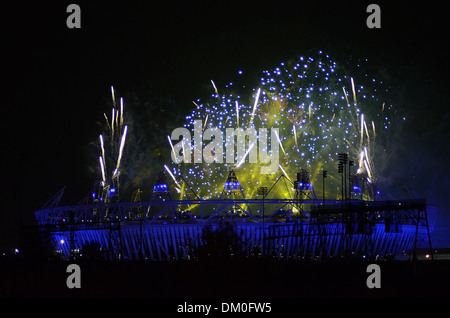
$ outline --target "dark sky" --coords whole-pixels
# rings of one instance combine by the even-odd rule
[[[98,127],[95,123],[109,107],[111,84],[119,91],[143,96],[149,92],[172,99],[184,115],[191,106],[191,101],[201,96],[203,87],[213,78],[218,86],[233,80],[237,70],[242,69],[248,74],[255,74],[285,60],[319,49],[342,56],[349,55],[369,59],[371,65],[388,79],[394,99],[409,117],[401,135],[399,151],[392,165],[392,172],[429,203],[441,209],[433,238],[433,245],[450,247],[449,161],[450,118],[448,33],[446,7],[428,3],[400,4],[378,3],[381,8],[381,29],[368,29],[366,23],[368,2],[353,3],[338,1],[323,2],[311,1],[274,2],[252,1],[233,2],[222,5],[215,1],[154,4],[153,0],[142,3],[101,1],[75,2],[81,6],[81,29],[67,29],[66,24],[66,9],[71,2],[21,2],[1,11],[2,71],[2,174],[1,191],[4,204],[0,212],[0,246],[17,244],[19,223],[28,223],[33,211],[39,208],[63,186],[67,185],[65,203],[74,204],[90,191],[92,179],[88,169],[87,145],[98,136]]]

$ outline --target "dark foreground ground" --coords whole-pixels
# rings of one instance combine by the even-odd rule
[[[66,270],[70,262],[39,262],[33,263],[17,260],[0,262],[0,294],[1,298],[86,297],[132,297],[187,300],[196,298],[209,299],[249,298],[254,299],[293,299],[305,297],[312,298],[329,298],[356,297],[360,298],[423,297],[450,297],[450,262],[427,261],[409,262],[377,262],[381,270],[381,289],[369,289],[365,283],[370,274],[366,272],[369,261],[315,262],[297,262],[253,260],[237,261],[228,260],[195,262],[163,262],[159,263],[147,262],[76,262],[81,268],[81,289],[69,289],[65,283],[69,275]]]

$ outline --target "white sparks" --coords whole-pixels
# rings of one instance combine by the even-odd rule
[[[279,163],[279,168],[281,169],[283,173],[286,177],[287,179],[288,177],[288,180],[292,182],[288,175],[281,165]]]
[[[217,88],[213,80],[211,80],[211,82],[215,91],[216,94],[219,95]]]
[[[360,134],[361,134],[360,147],[361,149],[363,142],[363,137],[364,121],[364,114],[361,114],[361,127],[360,131],[361,129]]]
[[[235,168],[237,168],[241,166],[245,161],[246,158],[251,150],[255,144],[253,143],[252,143],[245,153],[243,157],[236,166]]]
[[[287,157],[286,153],[280,139],[278,134],[276,130],[274,130],[274,132],[278,141],[278,142],[280,145],[283,152],[286,157]]]
[[[126,126],[125,125],[123,134],[122,136],[119,150],[119,154],[116,169],[118,169],[119,168],[122,155],[123,149],[125,143],[126,137],[128,126]]]
[[[111,91],[112,97],[113,105],[115,108],[115,98],[114,89],[112,85],[111,87]]]
[[[103,182],[107,181],[106,180],[105,173],[104,163],[102,162],[104,162],[102,156],[100,156],[99,159],[101,169]]]
[[[352,77],[351,76],[351,82],[353,94],[354,104],[355,106],[357,102],[356,99],[356,94],[355,90],[354,81]]]
[[[366,160],[364,160],[364,165],[369,176],[369,178],[372,178],[371,172],[368,165]]]
[[[173,158],[176,159],[176,155],[175,150],[173,144],[169,135],[167,135],[167,138],[171,147],[173,155]],[[184,148],[184,141],[182,144]],[[184,153],[184,150],[183,151]]]
[[[111,133],[113,139],[114,137],[114,126],[115,112],[115,108],[113,108],[112,111],[111,129]]]
[[[164,165],[164,166],[166,170],[172,178],[176,184],[177,186],[181,188],[180,184],[177,181],[175,177],[170,170],[167,165]]]
[[[249,126],[250,127],[252,126],[254,117],[256,110],[257,105],[259,98],[261,89],[259,88],[258,88],[254,103],[252,112]]]
[[[197,109],[200,109],[200,106],[194,101],[192,101],[195,106],[196,104]]]
[[[239,108],[238,101],[235,101],[236,111],[237,127],[239,127]]]
[[[123,124],[123,99],[121,96],[120,103],[120,128],[122,128]]]
[[[298,148],[297,139],[296,127],[294,124],[293,126],[293,130],[295,142],[295,143]]]

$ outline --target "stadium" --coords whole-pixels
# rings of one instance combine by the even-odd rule
[[[156,164],[153,153],[145,153],[148,145],[137,145],[138,136],[147,136],[148,130],[139,133],[135,118],[125,113],[123,98],[116,104],[115,91],[111,88],[113,106],[109,117],[104,112],[103,132],[99,135],[98,154],[99,172],[101,178],[88,198],[76,206],[58,206],[64,189],[34,214],[39,226],[51,239],[54,249],[64,259],[80,257],[89,249],[107,259],[152,260],[188,260],[216,256],[239,257],[268,257],[288,259],[321,259],[360,257],[373,259],[414,256],[418,247],[431,248],[430,234],[436,221],[437,209],[427,206],[426,200],[395,200],[392,195],[379,193],[378,181],[383,179],[383,170],[390,162],[392,139],[398,126],[394,119],[405,120],[392,105],[383,82],[363,73],[363,60],[340,65],[321,50],[309,57],[300,57],[263,72],[256,89],[238,88],[238,83],[229,83],[219,90],[212,79],[213,95],[196,100],[192,111],[171,135],[150,134],[154,139],[147,143],[154,145],[165,141],[165,157]],[[123,201],[121,182],[134,163],[134,158],[146,158],[147,170],[141,174],[148,178],[156,174],[155,168],[163,162],[167,163],[156,178],[150,200],[142,200],[140,189],[134,191],[129,202]],[[269,150],[267,130],[272,130]],[[330,168],[336,164],[338,174],[332,173]],[[238,71],[238,80],[242,80],[242,71]],[[226,147],[226,163],[222,160]],[[270,162],[270,175],[266,171]],[[222,131],[228,132],[225,140]],[[193,130],[193,141],[189,129]]]
[[[55,250],[64,259],[83,257],[83,252],[94,243],[103,258],[110,260],[149,260],[162,261],[193,260],[205,257],[219,256],[239,258],[264,257],[281,259],[308,260],[351,258],[389,259],[414,255],[416,248],[431,248],[430,233],[433,229],[437,212],[435,208],[427,206],[425,200],[374,200],[370,201],[355,199],[355,192],[345,200],[320,200],[315,197],[313,185],[300,178],[305,175],[299,173],[297,182],[293,183],[295,199],[264,199],[270,191],[262,186],[258,191],[260,199],[245,199],[243,191],[234,171],[230,171],[229,177],[225,180],[221,198],[215,199],[173,200],[170,189],[175,185],[166,183],[163,178],[159,178],[160,183],[155,184],[151,201],[140,201],[136,192],[135,202],[98,202],[93,192],[93,202],[74,206],[57,206],[63,193],[63,189],[40,210],[34,212],[41,231],[48,233]],[[281,175],[275,183],[285,178]],[[111,197],[115,191],[108,191]]]

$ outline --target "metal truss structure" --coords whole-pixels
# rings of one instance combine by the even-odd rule
[[[161,196],[157,199],[144,202],[121,202],[86,204],[61,207],[47,206],[35,212],[35,217],[41,230],[48,232],[54,243],[55,249],[66,259],[80,256],[88,245],[94,242],[99,245],[104,258],[113,259],[185,260],[198,258],[198,249],[205,245],[205,234],[207,230],[219,230],[222,223],[232,224],[233,232],[240,241],[240,257],[272,257],[290,259],[324,259],[355,256],[372,258],[383,257],[392,257],[406,251],[411,251],[415,254],[416,247],[424,246],[431,249],[430,233],[433,229],[437,213],[436,208],[426,206],[425,200],[375,201],[349,200],[319,200],[298,196],[294,199],[240,199],[232,198],[205,200],[173,200],[169,197]]]

